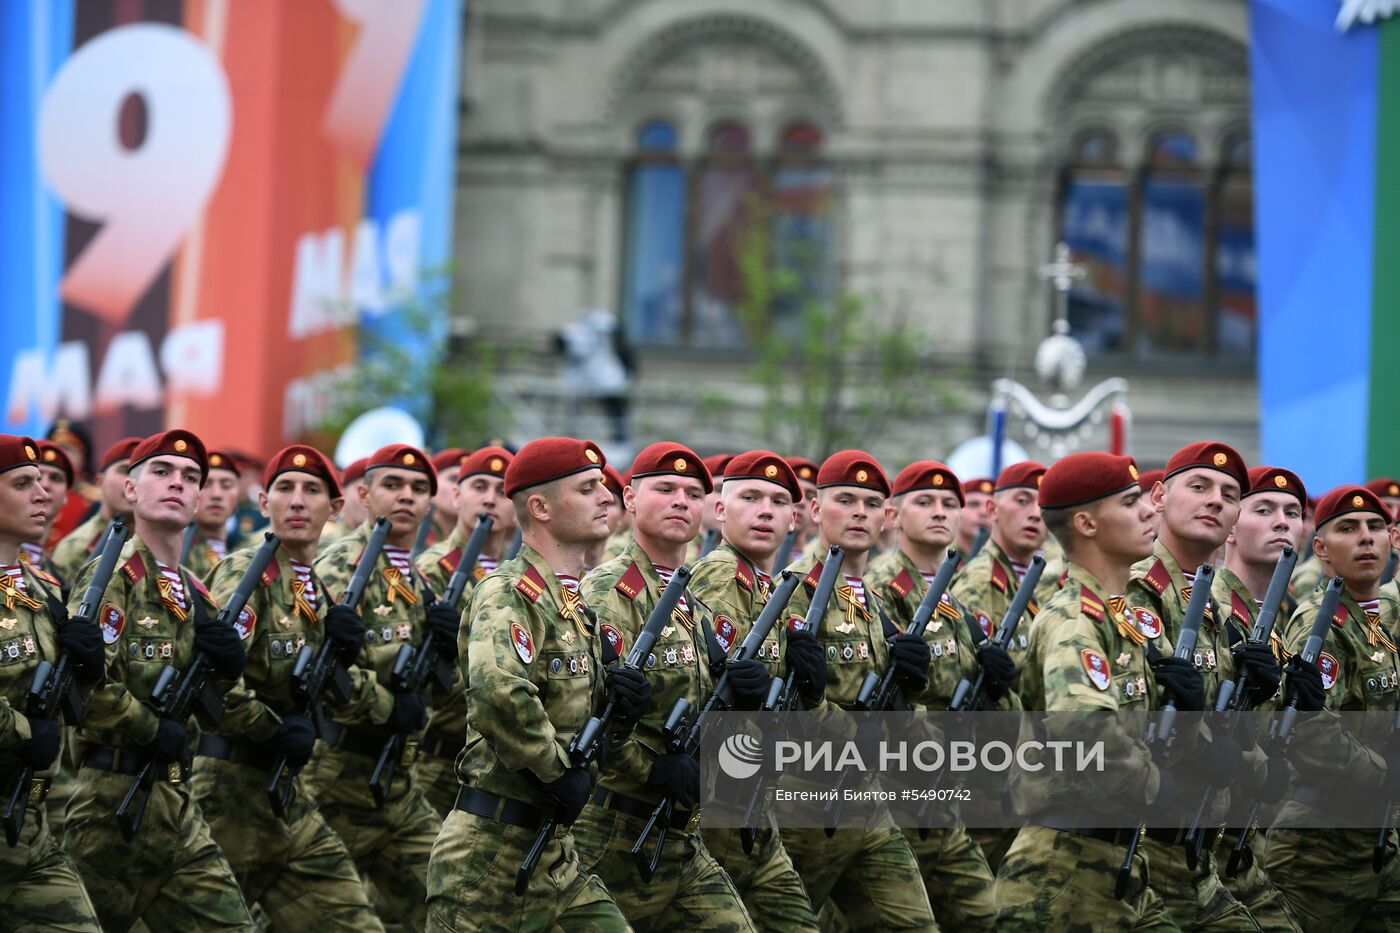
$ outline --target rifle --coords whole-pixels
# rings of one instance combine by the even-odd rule
[[[1185,660],[1192,657],[1209,600],[1215,569],[1213,564],[1203,564],[1198,568],[1192,587],[1192,595],[1187,607],[1173,656]],[[1174,699],[1168,699],[1161,708],[1159,718],[1148,726],[1145,742],[1150,752],[1156,753],[1154,746],[1160,744],[1164,750],[1170,748],[1175,739],[1176,704]],[[1141,839],[1146,829],[1146,821],[1140,820],[1128,843],[1124,860],[1117,873],[1114,890],[1115,899],[1122,900],[1126,896],[1132,873],[1133,862]]]
[[[845,552],[838,546],[833,544],[828,552],[800,631],[807,631],[818,636],[825,612],[839,580]],[[772,680],[768,696],[760,709],[764,713],[792,711],[800,698],[794,673],[790,670],[785,678]],[[755,781],[753,793],[746,807],[742,826],[754,827],[761,812],[766,793],[766,775],[761,772]],[[749,852],[752,842],[747,835],[744,840],[750,844],[744,848]]]
[[[187,565],[189,557],[198,536],[198,527],[195,522],[191,522],[185,529],[182,536],[182,541],[179,562],[181,566]]]
[[[1343,593],[1344,585],[1340,576],[1331,580],[1324,591],[1319,609],[1300,654],[1303,662],[1315,665],[1331,628],[1332,620]],[[1295,735],[1298,698],[1291,690],[1292,694],[1284,707],[1280,717],[1272,722],[1266,743],[1279,753],[1286,752]],[[1254,801],[1245,822],[1245,829],[1241,832],[1228,860],[1226,875],[1233,878],[1244,863],[1250,840],[1256,831],[1261,803]]]
[[[35,668],[33,680],[26,699],[25,714],[30,719],[56,720],[62,715],[70,725],[80,724],[85,712],[85,703],[76,683],[70,660],[66,652],[61,652],[54,663],[42,659]],[[125,518],[116,515],[112,520],[106,533],[94,573],[85,591],[76,616],[69,618],[62,604],[50,595],[49,608],[57,625],[93,624],[96,620],[99,604],[114,572],[127,536]],[[25,764],[7,796],[3,820],[4,835],[9,846],[14,848],[22,830],[34,776],[34,766]]]
[[[788,532],[780,546],[774,560],[773,567],[776,571],[780,571],[786,567],[790,561],[797,540],[798,532],[795,528]]]
[[[160,718],[185,723],[192,713],[211,731],[217,729],[224,711],[223,695],[210,682],[212,674],[211,663],[203,652],[197,652],[184,673],[169,665],[164,666],[151,693],[151,700]],[[233,626],[253,592],[261,583],[261,577],[280,544],[280,539],[271,532],[266,532],[264,542],[258,549],[231,596],[217,614],[213,624]],[[148,803],[157,763],[151,757],[140,769],[116,810],[117,823],[124,840],[131,841],[138,831]],[[191,607],[196,605],[197,594],[189,594]],[[184,768],[188,763],[172,764],[172,768]]]
[[[668,753],[697,756],[716,710],[733,708],[733,692],[729,685],[729,673],[726,669],[720,676],[704,706],[697,715],[692,715],[692,704],[684,697],[677,700],[664,725]],[[674,807],[674,799],[668,793],[656,806],[631,850],[633,858],[644,882],[650,883],[659,864]],[[736,662],[753,658],[783,612],[800,582],[800,577],[785,569],[776,588],[733,657]],[[644,853],[645,843],[654,830],[658,832],[656,844],[650,859]]]
[[[407,644],[401,645],[391,668],[390,687],[395,694],[424,691],[430,676],[442,692],[450,691],[454,682],[454,668],[439,649],[435,632],[430,628],[417,650]],[[490,534],[494,518],[479,512],[477,524],[449,581],[441,603],[455,609],[460,600]],[[381,809],[388,800],[396,770],[404,749],[405,737],[395,731],[386,740],[369,783],[377,807]],[[424,582],[425,606],[433,606],[437,600]]]
[[[1043,556],[1037,555],[1032,558],[1031,563],[1020,583],[1016,595],[1005,614],[992,640],[993,645],[1005,649],[1010,644],[1030,602],[1044,570],[1045,560]],[[962,679],[955,689],[949,707],[950,711],[957,712],[977,711],[982,709],[986,699],[986,674],[980,670],[975,681]]]
[[[984,525],[979,529],[969,550],[968,559],[970,560],[976,556],[985,545],[989,539],[991,532],[991,525]]]
[[[427,546],[427,539],[432,527],[435,514],[435,505],[430,503],[428,511],[416,532],[414,541],[410,550],[410,561],[416,560]]]
[[[308,716],[314,723],[318,737],[327,732],[324,712],[324,694],[328,688],[337,702],[344,703],[350,699],[352,686],[346,667],[338,655],[332,642],[327,637],[317,649],[305,644],[299,652],[291,674],[294,698],[293,713]],[[340,604],[357,611],[365,588],[385,544],[390,527],[389,519],[381,517],[376,520]],[[290,769],[286,754],[279,754],[274,763],[266,791],[272,809],[279,817],[286,819],[296,776],[301,769]]]
[[[690,568],[683,566],[676,570],[622,664],[632,670],[640,670],[645,660],[671,618],[691,577]],[[567,750],[573,768],[589,768],[597,758],[616,714],[616,703],[609,697],[602,712],[591,717],[571,741]],[[516,896],[524,896],[528,883],[559,823],[558,817],[552,811],[544,817],[535,839],[517,873],[514,889]]]
[[[1250,644],[1268,644],[1296,561],[1296,553],[1292,547],[1285,546],[1277,563],[1257,618],[1248,639]],[[1224,718],[1223,727],[1228,735],[1239,731],[1243,720],[1242,714],[1253,708],[1247,695],[1248,679],[1247,669],[1242,668],[1235,679],[1221,684],[1213,711]],[[1216,788],[1208,783],[1204,790],[1194,818],[1183,839],[1188,866],[1193,872],[1199,861],[1207,835],[1202,825],[1216,797]]]

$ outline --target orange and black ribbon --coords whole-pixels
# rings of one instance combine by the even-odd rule
[[[1108,609],[1114,620],[1118,633],[1123,637],[1138,646],[1146,644],[1147,636],[1141,630],[1128,610],[1126,599],[1120,596],[1112,596],[1107,601]]]
[[[403,573],[396,567],[391,566],[383,569],[383,573],[388,584],[386,602],[392,606],[396,598],[402,597],[407,604],[411,606],[417,604],[418,598],[412,589],[403,582]]]

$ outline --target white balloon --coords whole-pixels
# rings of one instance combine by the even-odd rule
[[[392,444],[406,444],[421,448],[424,441],[424,430],[414,417],[402,410],[392,407],[381,407],[363,413],[355,418],[343,432],[337,445],[334,458],[337,465],[343,469],[356,460],[368,456],[382,447]]]
[[[960,479],[967,479],[977,477],[991,476],[993,443],[989,436],[983,435],[969,439],[958,446],[948,457],[945,463]],[[1001,450],[1001,468],[1030,459],[1026,451],[1016,441],[1003,438]]]

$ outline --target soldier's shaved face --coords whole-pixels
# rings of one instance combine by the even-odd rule
[[[56,510],[58,506],[41,483],[39,469],[34,466],[20,466],[0,474],[0,537],[13,546],[23,542],[36,541],[43,535],[51,510]]]
[[[287,471],[274,478],[271,488],[259,493],[259,503],[262,514],[270,520],[272,531],[277,534],[285,546],[306,545],[314,546],[319,540],[324,526],[338,511],[343,500],[331,498],[325,482],[315,475],[296,471]]]
[[[1344,514],[1326,523],[1318,532],[1314,542],[1316,553],[1331,566],[1332,574],[1343,577],[1349,592],[1360,598],[1370,598],[1378,587],[1388,555],[1390,540],[1388,531],[1389,523],[1377,513],[1358,511]]]
[[[794,507],[791,494],[786,488],[763,480],[745,479],[726,481],[723,486],[718,511],[725,539],[747,556],[766,560],[775,554],[792,523]]]
[[[236,504],[239,484],[238,475],[226,470],[210,470],[208,478],[200,493],[197,506],[196,519],[200,526],[206,528],[222,526],[233,512]]]
[[[992,519],[994,534],[998,544],[1012,557],[1026,562],[1045,542],[1047,532],[1040,509],[1036,490],[1026,487],[1017,487],[997,493],[992,497]]]
[[[1302,544],[1303,521],[1301,504],[1297,498],[1285,493],[1260,492],[1249,496],[1243,500],[1239,517],[1228,542],[1232,552],[1247,564],[1273,567],[1285,545],[1299,548]]]
[[[124,459],[111,464],[100,476],[99,480],[102,502],[112,514],[131,515],[131,504],[126,495],[126,483],[128,472],[129,461]]]
[[[590,470],[547,483],[516,493],[515,501],[518,515],[523,509],[528,517],[521,523],[524,529],[542,528],[543,532],[562,544],[587,546],[607,536],[608,504],[613,495],[607,490],[601,469]]]
[[[624,492],[624,506],[635,515],[634,533],[674,544],[689,542],[700,532],[707,499],[703,484],[698,478],[666,475],[637,478]]]
[[[1155,511],[1140,489],[1132,488],[1077,509],[1071,522],[1081,534],[1088,532],[1099,552],[1119,562],[1133,563],[1151,554],[1154,538],[1151,519]]]
[[[400,547],[404,538],[413,536],[426,515],[431,498],[429,477],[420,472],[390,467],[378,467],[367,472],[361,497],[370,518],[388,517],[391,525],[389,540]]]
[[[481,473],[470,476],[457,484],[458,495],[457,506],[459,516],[469,528],[475,527],[478,514],[484,512],[493,518],[493,533],[506,529],[514,529],[516,522],[515,514],[504,494],[504,480],[498,476]]]
[[[814,509],[814,514],[826,543],[840,545],[845,551],[866,552],[874,546],[884,526],[884,507],[886,499],[884,494],[863,487],[851,486],[832,486],[820,490]]]
[[[127,498],[133,503],[134,515],[152,525],[183,528],[193,520],[201,482],[200,466],[190,458],[163,454],[145,461],[126,477]]]
[[[955,493],[944,491],[922,490],[904,494],[893,501],[896,512],[896,522],[902,539],[930,548],[946,548],[956,537],[960,526],[962,507]]]
[[[1219,471],[1208,469],[1190,469],[1170,478],[1165,484],[1154,488],[1153,498],[1162,518],[1161,530],[1164,538],[1170,537],[1200,549],[1214,551],[1224,543],[1240,514],[1240,488],[1237,480]]]

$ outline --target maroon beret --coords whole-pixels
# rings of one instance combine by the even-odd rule
[[[459,483],[471,476],[480,474],[503,477],[515,455],[503,447],[495,446],[488,446],[461,456],[456,463],[460,468],[458,479]]]
[[[802,457],[787,457],[786,462],[800,481],[815,483],[819,469],[819,465],[813,461]]]
[[[110,446],[104,453],[99,463],[98,473],[103,472],[117,462],[130,459],[133,451],[143,438],[134,436],[122,439]]]
[[[601,469],[606,461],[601,449],[591,441],[565,437],[544,437],[527,443],[515,455],[505,473],[505,495],[509,498],[519,491],[592,469]]]
[[[900,496],[910,492],[929,489],[940,491],[952,491],[957,497],[959,503],[965,505],[965,497],[961,483],[956,476],[945,464],[936,461],[927,460],[911,463],[899,472],[895,479],[893,487],[893,496]]]
[[[1014,488],[1027,488],[1038,489],[1046,469],[1044,465],[1034,461],[1027,460],[1005,467],[998,476],[994,486],[996,492]]]
[[[1389,477],[1379,477],[1371,480],[1364,484],[1364,488],[1381,497],[1400,497],[1400,481]]]
[[[60,470],[66,475],[67,483],[71,486],[74,480],[74,470],[71,460],[65,450],[58,444],[50,440],[41,439],[36,442],[38,450],[40,462]]]
[[[279,475],[289,472],[301,472],[317,477],[327,484],[329,494],[332,499],[340,497],[342,493],[333,464],[318,449],[305,445],[296,444],[284,448],[269,460],[264,470],[262,484],[265,489],[270,488],[273,482]]]
[[[1243,491],[1249,484],[1248,471],[1244,461],[1238,452],[1224,443],[1213,441],[1202,441],[1185,446],[1176,452],[1166,463],[1164,481],[1188,469],[1201,468],[1219,471],[1235,479]]]
[[[605,464],[603,468],[604,484],[615,497],[620,504],[622,500],[624,487],[628,484],[622,475],[613,467]]]
[[[238,466],[239,461],[236,456],[225,451],[211,449],[207,452],[208,470],[222,469],[237,475],[239,471]]]
[[[1268,492],[1282,492],[1294,495],[1305,508],[1309,500],[1304,485],[1296,474],[1286,469],[1266,466],[1257,466],[1249,470],[1249,487],[1244,496]]]
[[[1133,458],[1100,452],[1079,452],[1064,457],[1049,467],[1042,478],[1039,493],[1039,501],[1042,509],[1064,508],[1082,505],[1119,493],[1126,489],[1139,487],[1139,473]]]
[[[797,475],[788,462],[774,452],[763,450],[754,450],[734,455],[725,467],[723,481],[749,479],[766,481],[782,487],[790,492],[795,503],[801,501],[803,494]]]
[[[147,460],[160,455],[183,457],[195,461],[201,472],[201,487],[207,478],[209,465],[205,446],[197,436],[184,429],[172,429],[149,437],[140,442],[130,453],[130,467],[134,467]]]
[[[38,442],[29,437],[4,434],[0,434],[0,473],[23,466],[32,465],[37,466],[39,461]]]
[[[987,477],[977,477],[962,482],[963,489],[967,493],[973,493],[992,494],[995,489],[995,479]]]
[[[1353,485],[1345,485],[1333,489],[1324,495],[1317,504],[1315,523],[1318,529],[1328,522],[1345,514],[1357,511],[1367,511],[1375,513],[1385,518],[1388,525],[1392,519],[1389,510],[1375,493],[1363,486]]]
[[[430,459],[418,448],[404,444],[393,444],[382,447],[367,458],[365,468],[366,473],[377,468],[395,468],[422,473],[429,479],[430,493],[436,494],[438,487],[436,471]]]
[[[442,450],[434,454],[431,458],[431,462],[435,470],[440,472],[451,468],[460,466],[462,459],[472,452],[466,449],[453,447]]]
[[[834,486],[855,486],[868,488],[888,496],[891,488],[886,475],[876,460],[868,453],[858,450],[844,450],[831,455],[822,463],[817,476],[817,484],[819,488]]]
[[[713,483],[710,471],[704,462],[690,448],[677,443],[664,441],[651,444],[638,453],[631,465],[631,479],[634,486],[638,479],[652,476],[669,475],[692,477],[699,479],[706,493],[713,491]],[[731,455],[721,455],[728,461]]]
[[[342,474],[341,481],[343,485],[347,486],[363,479],[368,458],[359,458],[348,465],[344,470]]]
[[[1164,480],[1165,475],[1165,471],[1161,469],[1153,469],[1155,470],[1142,471],[1139,476],[1139,484],[1144,493],[1148,493],[1154,488],[1155,484]]]
[[[734,456],[733,454],[715,454],[703,459],[703,463],[709,473],[713,479],[720,479],[724,478],[727,467]]]

